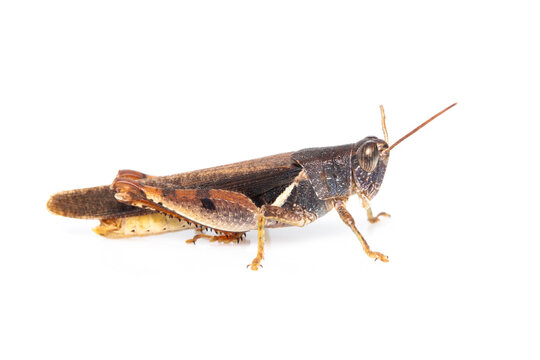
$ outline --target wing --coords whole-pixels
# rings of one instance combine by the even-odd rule
[[[158,187],[163,186],[173,187],[179,189],[216,189],[236,191],[248,196],[257,206],[267,203],[271,203],[292,180],[298,175],[302,168],[291,157],[292,152],[226,165],[174,175],[159,177],[148,177],[141,180],[145,185]],[[49,210],[56,214],[69,217],[87,219],[106,219],[142,215],[154,212],[153,211],[124,204],[117,201],[114,197],[114,191],[108,186],[100,186],[98,187],[66,191],[55,194],[49,200],[47,205]]]
[[[114,193],[109,186],[99,186],[99,187],[71,190],[61,192],[51,196],[47,204],[48,210],[55,214],[68,217],[84,219],[108,219],[120,217],[136,216],[151,213],[151,211],[134,207],[118,202],[114,197]]]

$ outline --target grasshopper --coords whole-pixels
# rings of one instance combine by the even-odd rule
[[[384,109],[380,106],[384,140],[371,135],[355,143],[337,146],[305,149],[232,164],[168,176],[152,176],[131,170],[121,170],[111,185],[60,192],[51,197],[47,205],[50,212],[67,217],[100,220],[100,225],[93,230],[103,236],[112,238],[149,235],[194,228],[195,236],[186,242],[192,243],[201,238],[227,243],[241,240],[247,231],[258,230],[258,247],[256,256],[248,266],[253,270],[258,270],[264,255],[265,228],[292,226],[304,227],[334,209],[359,240],[366,254],[373,259],[388,263],[388,256],[372,250],[356,226],[354,219],[345,206],[350,195],[358,195],[367,214],[369,223],[377,223],[382,216],[390,216],[383,211],[374,217],[369,201],[379,192],[388,163],[390,151],[404,140],[437,117],[457,104],[457,102],[433,116],[389,146]],[[206,234],[213,229],[214,235]]]

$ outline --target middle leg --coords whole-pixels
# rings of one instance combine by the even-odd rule
[[[316,215],[297,207],[292,210],[276,206],[268,205],[264,205],[260,210],[257,223],[258,235],[258,249],[257,254],[250,265],[247,266],[254,270],[258,270],[260,263],[264,257],[265,229],[264,229],[266,220],[273,220],[279,223],[294,226],[302,227],[317,219]]]

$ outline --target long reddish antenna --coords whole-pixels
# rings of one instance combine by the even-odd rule
[[[383,151],[384,152],[388,152],[395,147],[404,140],[419,130],[433,120],[448,110],[458,104],[454,103],[438,113],[433,116],[424,122],[408,133],[398,140],[388,148]]]

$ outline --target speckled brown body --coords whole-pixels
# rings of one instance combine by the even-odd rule
[[[259,230],[259,251],[251,266],[255,271],[263,257],[264,237],[264,228],[291,226],[306,226],[334,208],[338,202],[357,192],[366,199],[371,198],[379,187],[387,164],[387,156],[367,175],[358,162],[358,152],[367,142],[383,149],[386,145],[384,141],[367,138],[357,143],[325,148],[313,148],[202,170],[164,177],[151,176],[132,170],[121,170],[111,186],[106,186],[62,192],[51,197],[48,204],[49,210],[60,215],[81,218],[98,218],[102,223],[94,230],[100,235],[116,238],[190,229],[194,228],[199,232],[190,242],[202,237],[222,241],[239,240],[246,231]],[[218,236],[208,236],[201,232],[210,229],[219,232]],[[363,184],[367,180],[377,184]]]
[[[97,218],[108,226],[129,223],[118,219],[128,218],[138,219],[142,222],[148,219],[145,215],[159,213],[178,218],[183,222],[183,226],[165,227],[168,232],[192,228],[191,224],[226,232],[244,232],[257,229],[257,214],[265,207],[265,211],[274,215],[284,211],[288,212],[289,218],[279,220],[276,216],[267,218],[265,227],[271,228],[309,223],[324,215],[334,207],[332,199],[348,197],[360,188],[353,173],[358,172],[354,152],[363,142],[324,148],[312,148],[201,170],[163,177],[150,176],[133,170],[121,170],[112,185],[61,192],[50,198],[48,206],[51,211],[60,215],[78,218]],[[121,227],[114,230],[115,237],[128,232]],[[303,215],[303,222],[298,217],[299,208]],[[270,207],[278,207],[285,210],[279,211]],[[382,181],[382,177],[377,183],[377,189]],[[378,173],[384,174],[384,169]]]
[[[346,209],[346,202],[352,194],[358,195],[371,223],[379,221],[379,217],[389,215],[383,212],[374,217],[369,202],[377,193],[382,183],[388,162],[390,150],[438,116],[457,104],[453,104],[426,121],[401,138],[391,146],[387,145],[388,135],[386,130],[384,110],[381,105],[382,124],[385,141],[374,137],[367,137],[357,143],[321,148],[312,148],[201,170],[164,177],[151,176],[132,170],[121,170],[112,185],[61,192],[52,196],[47,205],[49,210],[60,215],[77,218],[94,218],[102,221],[95,231],[100,235],[114,237],[129,236],[143,233],[155,233],[195,228],[198,232],[189,242],[202,238],[226,242],[241,239],[246,231],[258,230],[258,248],[257,255],[250,265],[252,270],[257,270],[263,257],[265,227],[296,226],[306,226],[334,208],[344,223],[353,231],[369,257],[385,262],[389,259],[381,253],[372,251],[356,227],[353,217]],[[219,231],[218,237],[202,234],[209,229]],[[177,222],[167,220],[166,216],[174,218]]]

